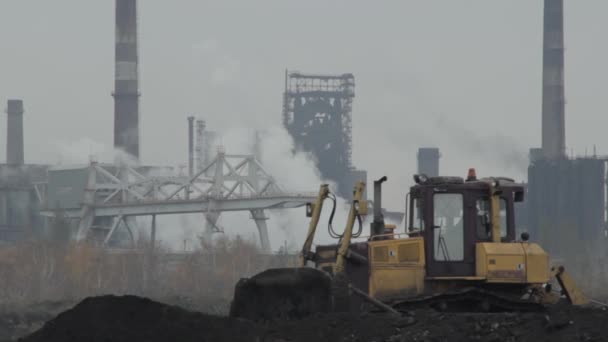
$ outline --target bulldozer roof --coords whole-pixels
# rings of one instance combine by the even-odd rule
[[[417,184],[413,186],[413,189],[418,188],[434,187],[449,188],[449,189],[460,190],[468,189],[473,190],[487,190],[493,182],[497,182],[495,185],[506,190],[510,190],[514,192],[524,192],[524,185],[520,183],[517,183],[512,179],[504,177],[498,177],[484,178],[465,181],[462,177],[447,176],[431,177],[424,177],[423,175],[417,177]]]

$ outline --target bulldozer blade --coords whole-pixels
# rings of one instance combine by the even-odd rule
[[[244,318],[256,321],[265,321],[279,319],[298,319],[321,312],[329,312],[332,306],[331,285],[331,278],[327,273],[313,268],[300,267],[302,268],[280,268],[266,270],[250,278],[243,278],[237,283],[230,311],[230,316]]]

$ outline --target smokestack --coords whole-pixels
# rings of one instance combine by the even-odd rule
[[[439,176],[439,166],[440,152],[438,148],[419,148],[417,158],[418,156],[418,174],[423,174],[429,177],[435,177]]]
[[[122,149],[139,160],[139,99],[138,62],[137,23],[137,0],[116,0],[115,74],[114,109],[114,148]]]
[[[23,117],[24,109],[22,100],[8,100],[7,105],[7,145],[6,143],[7,151],[7,164],[20,165],[24,164],[24,146],[23,123]]]
[[[189,177],[192,177],[194,173],[194,122],[195,118],[193,116],[189,116],[191,117],[188,117],[188,159]]]
[[[563,0],[544,0],[543,66],[543,86],[542,109],[542,148],[544,157],[548,159],[560,159],[566,157],[565,150],[565,103],[564,80],[564,40],[563,17]]]
[[[196,148],[197,168],[197,172],[199,172],[207,165],[204,135],[206,127],[206,124],[204,120],[196,120]]]
[[[370,234],[371,236],[384,234],[385,226],[384,217],[382,213],[382,183],[386,182],[388,177],[384,176],[379,179],[374,181],[374,192],[373,215],[373,220],[370,226],[371,230]]]

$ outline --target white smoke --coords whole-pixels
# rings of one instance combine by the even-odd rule
[[[278,126],[264,128],[259,134],[262,156],[260,161],[264,168],[286,192],[297,193],[317,193],[321,184],[330,183],[330,188],[335,189],[334,185],[327,181],[322,180],[310,155],[305,153],[293,153],[294,147],[293,140],[283,128]],[[265,213],[268,218],[266,222],[268,228],[272,249],[276,250],[285,245],[291,250],[299,250],[304,240],[308,228],[309,220],[306,216],[304,207],[281,210],[269,210]],[[197,215],[187,215],[188,219],[181,219],[180,222],[170,221],[169,216],[162,218],[163,225],[171,225],[170,229],[158,235],[168,244],[174,247],[181,246],[183,237],[187,236],[194,241],[198,237],[203,235],[205,227],[203,214]],[[227,155],[253,154],[256,130],[251,128],[233,127],[220,134],[218,142]],[[258,232],[254,221],[249,212],[227,212],[220,215],[217,226],[230,236],[238,235],[246,239],[259,242]],[[315,240],[316,243],[326,243],[334,241],[326,230],[332,206],[331,200],[326,202]],[[338,198],[334,223],[334,227],[339,233],[343,230],[347,214],[346,201]]]
[[[235,58],[227,51],[222,48],[216,39],[211,38],[192,45],[192,56],[197,61],[206,61],[202,64],[196,63],[200,72],[204,75],[206,80],[209,80],[213,86],[221,86],[226,85],[236,80],[241,73],[241,64],[239,60]]]
[[[294,145],[293,140],[283,127],[270,127],[262,135],[262,162],[267,171],[288,191],[317,193],[321,184],[325,183],[330,184],[330,189],[335,191],[336,185],[327,180],[322,180],[311,155],[303,152],[293,153]],[[310,219],[306,217],[304,208],[286,210],[274,210],[270,212],[271,220],[268,221],[269,227],[275,236],[272,240],[273,246],[281,244],[281,238],[290,245],[296,245],[299,249],[305,238]],[[331,201],[327,200],[324,205],[323,216],[319,223],[315,242],[330,242],[331,238],[327,232],[327,224],[331,207]],[[344,208],[344,200],[338,198],[334,225],[338,231],[342,230],[347,214]]]
[[[76,141],[71,141],[59,140],[51,142],[52,149],[57,154],[51,158],[55,164],[62,165],[86,165],[93,161],[101,163],[106,163],[110,164],[114,163],[118,165],[124,164],[134,166],[138,164],[136,158],[123,151],[94,140],[89,138],[82,138]]]
[[[463,124],[452,121],[448,118],[440,116],[435,120],[434,128],[450,139],[453,144],[444,150],[448,151],[461,152],[460,157],[464,156],[467,158],[463,158],[485,166],[486,172],[480,173],[485,176],[489,175],[506,175],[515,178],[524,179],[525,177],[528,164],[528,155],[527,147],[519,140],[513,136],[502,134],[497,130],[489,130],[485,132],[472,129]]]
[[[311,193],[316,195],[321,184],[329,183],[332,190],[336,186],[327,181],[322,180],[310,154],[298,152],[294,154],[294,142],[285,129],[279,126],[266,127],[258,133],[262,156],[261,163],[266,170],[286,192],[297,193]],[[57,141],[53,143],[56,153],[55,162],[64,165],[85,165],[90,162],[126,164],[133,166],[138,164],[135,159],[123,152],[88,138],[84,138],[77,141]],[[200,237],[205,233],[205,221],[204,214],[198,214],[157,216],[157,240],[165,246],[174,250],[190,250],[198,246]],[[282,210],[270,210],[266,212],[268,229],[273,250],[285,245],[292,249],[299,249],[308,229],[309,219],[305,215],[305,207]],[[230,212],[220,215],[217,226],[230,236],[238,235],[246,239],[259,241],[256,225],[249,212]],[[256,129],[233,127],[221,133],[218,143],[227,154],[253,154]],[[333,241],[326,230],[332,205],[332,201],[326,201],[315,242],[326,243]],[[343,231],[347,213],[346,200],[338,198],[334,224],[335,229],[339,232]],[[139,234],[150,235],[151,218],[141,217],[137,219]],[[179,174],[179,168],[151,169],[149,176],[167,176]]]

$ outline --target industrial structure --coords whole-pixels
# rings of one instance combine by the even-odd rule
[[[196,120],[196,140],[195,144],[196,144],[195,150],[196,158],[196,168],[199,172],[208,162],[208,150],[207,145],[205,142],[206,122],[201,119]]]
[[[283,190],[264,169],[256,157],[261,155],[260,139],[256,133],[253,155],[229,155],[218,148],[218,133],[207,130],[204,121],[188,117],[188,175],[177,175],[173,169],[155,166],[127,165],[117,160],[112,164],[92,162],[89,166],[72,167],[24,164],[23,105],[22,100],[9,100],[7,108],[7,163],[0,165],[0,241],[17,241],[33,234],[40,237],[48,237],[66,240],[74,236],[79,240],[90,239],[109,245],[129,239],[133,242],[137,216],[153,216],[152,236],[156,230],[156,215],[191,213],[200,213],[208,234],[222,229],[216,224],[222,212],[242,210],[249,211],[258,229],[262,250],[269,252],[271,247],[266,221],[266,210],[299,207],[311,201],[314,196],[303,193],[289,193]],[[139,95],[137,27],[137,0],[116,0],[116,22],[114,114],[114,146],[139,159]]]
[[[5,164],[0,164],[0,242],[13,242],[23,239],[28,236],[39,234],[46,226],[44,220],[39,216],[40,204],[40,193],[36,191],[35,184],[42,182],[46,179],[47,165],[37,165],[25,164],[24,143],[24,131],[23,120],[24,106],[22,100],[7,100],[6,151],[7,160]]]
[[[24,109],[22,100],[8,100],[7,105],[7,129],[6,152],[7,164],[14,165],[24,165],[24,156],[23,117]]]
[[[139,160],[140,147],[139,142],[139,87],[137,19],[137,0],[116,0],[115,74],[114,109],[114,144],[115,148],[123,150]]]
[[[558,256],[573,260],[605,252],[606,214],[606,159],[596,155],[573,158],[568,158],[565,152],[565,118],[564,69],[564,20],[563,0],[545,0],[544,7],[542,110],[542,149],[535,148],[530,150],[530,165],[528,169],[528,179],[526,209],[528,218],[526,224],[527,230],[550,251]]]
[[[283,110],[283,124],[295,141],[296,149],[313,154],[317,167],[321,174],[322,178],[335,182],[338,188],[336,193],[345,198],[351,198],[352,184],[360,180],[367,182],[367,173],[362,170],[356,170],[352,164],[352,105],[355,94],[354,90],[355,84],[354,76],[350,74],[334,75],[313,75],[286,71]]]
[[[147,176],[144,167],[133,168],[127,165],[105,165],[93,162],[89,166],[78,168],[54,168],[48,171],[48,184],[42,193],[45,193],[43,215],[55,218],[60,216],[77,226],[76,240],[94,239],[102,241],[106,245],[110,243],[115,232],[124,227],[133,240],[135,226],[126,219],[140,216],[152,216],[151,242],[155,240],[155,216],[160,215],[196,213],[204,214],[207,236],[218,229],[217,220],[222,212],[239,211],[249,211],[258,229],[262,249],[268,253],[271,249],[265,210],[293,208],[300,207],[314,200],[314,194],[300,193],[289,193],[276,183],[274,179],[252,155],[229,155],[220,150],[211,162],[191,177],[175,176]]]
[[[47,166],[43,165],[28,165],[0,164],[0,243],[5,242],[13,242],[21,240],[28,237],[37,236],[45,232],[46,222],[39,214],[40,206],[40,195],[35,188],[35,184],[42,182],[46,179],[46,174]]]
[[[429,177],[435,177],[439,176],[439,165],[440,153],[439,148],[427,147],[423,148],[419,148],[417,156],[418,166],[418,174],[423,174]]]
[[[194,122],[195,118],[193,116],[189,116],[191,117],[188,117],[188,174],[190,178],[194,173]]]
[[[300,205],[308,199],[307,195],[292,197],[285,192],[272,199],[267,198],[268,193],[255,187],[271,177],[260,168],[255,175],[234,175],[237,169],[260,164],[262,154],[259,131],[249,152],[236,161],[219,149],[219,134],[209,129],[203,119],[188,117],[188,174],[163,178],[149,176],[149,170],[165,170],[161,167],[129,166],[94,164],[73,169],[25,163],[23,118],[24,108],[23,101],[14,99],[7,102],[6,163],[0,165],[0,241],[14,241],[32,232],[49,232],[49,222],[40,218],[39,211],[43,209],[46,216],[55,217],[59,214],[75,220],[85,218],[80,225],[80,238],[92,231],[100,231],[105,241],[111,231],[129,225],[128,217],[185,212],[203,212],[208,232],[222,230],[216,223],[222,210],[248,210],[257,224],[264,249],[269,247],[262,225],[265,217],[263,210],[288,203]],[[576,239],[581,250],[590,251],[602,248],[606,232],[606,158],[594,155],[569,159],[566,154],[564,55],[564,0],[544,0],[542,103],[542,146],[531,150],[525,200],[515,219],[556,256],[567,252],[561,241]],[[345,198],[352,198],[352,185],[367,180],[367,172],[354,168],[352,158],[352,116],[355,82],[353,74],[331,75],[317,75],[286,71],[282,123],[294,140],[296,150],[310,153],[323,179],[334,182],[337,187],[335,193]],[[114,119],[114,145],[139,159],[139,78],[137,0],[116,0]],[[433,146],[418,149],[418,172],[431,177],[440,175],[439,165],[440,151]],[[233,196],[240,187],[250,190],[247,198],[222,198],[217,196]],[[172,186],[182,189],[171,196],[162,197]],[[241,182],[234,191],[230,182]],[[64,193],[65,189],[78,192],[71,195]],[[63,195],[74,196],[66,203]]]
[[[606,209],[606,159],[598,157],[580,157],[580,158],[549,160],[545,159],[533,160],[528,171],[528,194],[527,203],[529,219],[527,225],[530,231],[535,238],[547,245],[547,248],[562,256],[572,253],[567,257],[579,256],[585,252],[594,253],[604,246],[606,223],[605,219]]]
[[[194,143],[196,147],[195,148],[196,169],[198,173],[207,165],[208,165],[213,157],[214,152],[219,148],[219,135],[216,131],[208,130],[205,120],[201,119],[196,119],[196,138]],[[207,172],[208,176],[211,173]]]
[[[565,101],[564,78],[564,25],[563,21],[564,15],[563,0],[544,0],[543,47],[542,125],[542,150],[546,159],[560,159],[566,157],[565,132]]]

